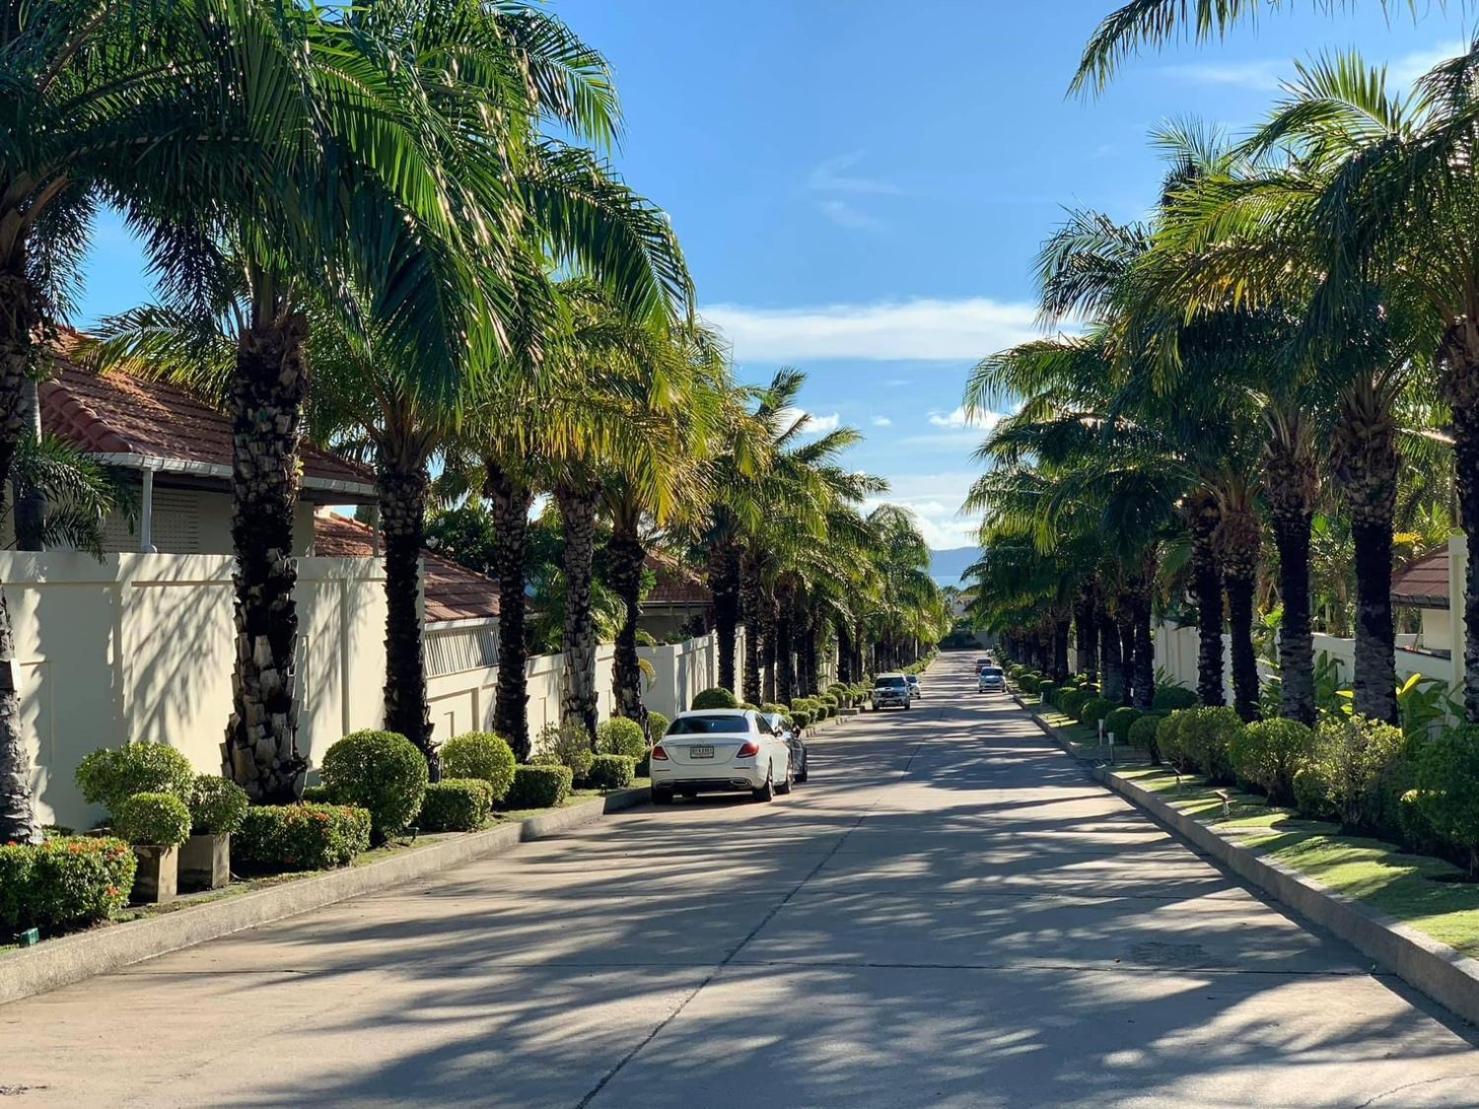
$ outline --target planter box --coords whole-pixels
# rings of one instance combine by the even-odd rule
[[[230,835],[203,834],[191,836],[180,849],[179,868],[179,888],[183,891],[200,891],[218,889],[228,885],[230,878]]]
[[[178,892],[178,875],[180,850],[177,846],[135,845],[133,849],[137,859],[137,870],[130,901],[138,904],[163,903],[174,899]]]

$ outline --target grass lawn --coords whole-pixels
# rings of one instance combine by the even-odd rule
[[[1192,776],[1178,779],[1173,772],[1160,767],[1119,770],[1118,774],[1146,789],[1236,843],[1310,877],[1327,888],[1366,903],[1471,957],[1479,957],[1479,883],[1444,881],[1461,876],[1462,871],[1443,860],[1405,853],[1398,847],[1376,839],[1341,834],[1333,824],[1305,819],[1290,811],[1268,806],[1262,797],[1229,789],[1229,813],[1224,817],[1222,802],[1205,782]]]

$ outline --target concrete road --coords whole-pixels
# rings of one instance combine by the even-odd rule
[[[442,876],[175,954],[0,1009],[0,1094],[18,1106],[397,1104],[411,1101],[518,1106],[1471,1106],[1479,1104],[1479,1058],[1472,1029],[1462,1028],[1345,946],[1284,916],[1088,779],[1005,700],[973,693],[964,656],[939,662],[925,679],[927,698],[910,711],[855,719],[815,745],[813,782],[768,806],[724,798],[637,811]]]

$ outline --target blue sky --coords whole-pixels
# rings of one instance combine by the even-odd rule
[[[555,0],[550,6],[612,60],[626,115],[626,136],[614,159],[628,180],[671,212],[697,280],[702,311],[730,337],[740,377],[760,381],[783,364],[808,372],[804,404],[820,429],[850,423],[868,435],[850,461],[891,480],[891,499],[914,509],[934,547],[966,544],[975,526],[956,511],[977,469],[970,456],[983,432],[963,425],[959,396],[976,359],[1035,334],[1030,270],[1035,251],[1068,207],[1100,208],[1119,220],[1139,217],[1155,196],[1161,168],[1146,135],[1166,119],[1196,117],[1239,131],[1262,117],[1295,59],[1325,48],[1356,48],[1404,81],[1458,48],[1471,29],[1457,3],[1412,19],[1403,10],[1386,20],[1376,0],[1339,15],[1271,14],[1236,30],[1225,43],[1171,48],[1141,56],[1098,98],[1064,96],[1082,44],[1114,0],[915,0],[902,6],[893,0]],[[138,250],[115,220],[98,225],[79,322],[149,299]]]

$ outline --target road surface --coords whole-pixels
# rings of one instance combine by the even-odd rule
[[[414,884],[213,942],[0,1009],[0,1092],[16,1107],[445,1103],[523,1106],[1167,1106],[1472,1106],[1479,1102],[1479,1040],[1345,946],[1270,906],[1088,778],[1003,698],[975,694],[966,656],[947,656],[924,678],[928,697],[909,712],[865,716],[825,732],[814,748],[812,782],[769,805],[720,798],[636,811]]]

